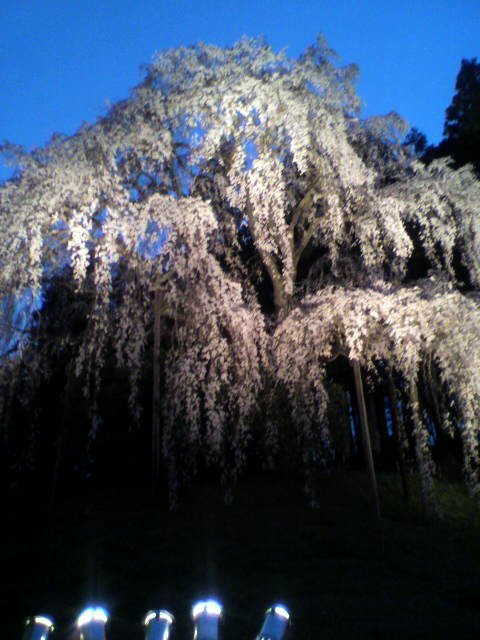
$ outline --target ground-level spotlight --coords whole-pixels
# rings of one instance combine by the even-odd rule
[[[47,640],[49,634],[54,628],[53,619],[43,615],[39,615],[27,619],[26,622],[27,627],[24,636],[24,640]]]
[[[150,610],[145,616],[143,622],[146,628],[145,640],[168,640],[171,628],[174,622],[174,618],[172,614],[165,610]]]
[[[77,620],[77,625],[80,630],[80,634],[81,640],[105,640],[105,624],[108,619],[108,613],[101,607],[88,607],[80,614]]]
[[[218,634],[219,618],[222,612],[222,607],[216,600],[208,600],[206,601],[200,601],[194,604],[192,608],[192,617],[194,621],[194,640],[218,640]]]
[[[282,640],[289,622],[290,618],[289,612],[285,606],[280,604],[275,604],[266,611],[264,623],[257,637],[257,640]]]

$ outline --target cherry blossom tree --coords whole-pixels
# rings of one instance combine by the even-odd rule
[[[23,366],[32,380],[50,375],[53,352],[70,353],[71,373],[81,379],[92,415],[91,438],[98,426],[96,399],[109,357],[128,373],[131,420],[142,421],[138,390],[147,357],[153,357],[153,451],[157,467],[161,447],[173,496],[183,469],[202,459],[218,464],[227,483],[243,468],[251,443],[263,437],[267,459],[275,454],[286,422],[295,429],[305,467],[321,465],[335,446],[327,416],[326,367],[339,355],[358,365],[373,378],[394,373],[409,404],[410,436],[402,435],[404,448],[412,441],[426,496],[431,496],[434,467],[422,403],[424,386],[435,390],[442,429],[459,433],[463,443],[465,477],[472,491],[478,487],[478,420],[480,396],[480,308],[477,294],[480,281],[480,184],[469,166],[456,171],[443,159],[423,167],[402,144],[406,126],[396,114],[362,121],[355,86],[357,68],[340,66],[322,38],[295,61],[271,49],[262,39],[244,39],[226,49],[203,44],[161,52],[146,69],[145,80],[94,124],[84,125],[73,137],[54,136],[45,147],[29,152],[7,144],[2,151],[20,169],[0,189],[0,292],[3,316],[2,382],[5,404]],[[21,300],[31,299],[34,318],[42,315],[41,302],[50,287],[69,286],[72,300],[83,300],[86,307],[80,329],[58,332],[49,344],[32,330],[22,337],[14,325]]]

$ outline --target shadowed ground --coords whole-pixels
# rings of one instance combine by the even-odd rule
[[[381,475],[381,492],[384,520],[380,526],[371,515],[366,475],[352,471],[320,479],[321,509],[307,510],[299,487],[285,479],[271,477],[245,480],[239,485],[233,506],[224,506],[219,488],[205,483],[192,488],[176,512],[153,506],[151,499],[140,492],[111,491],[63,500],[50,515],[43,507],[10,508],[3,525],[1,607],[8,614],[4,637],[21,639],[23,617],[36,613],[50,613],[57,621],[56,639],[75,637],[73,623],[80,610],[91,601],[106,606],[112,615],[107,630],[108,639],[142,639],[140,620],[149,607],[168,607],[176,616],[175,638],[192,638],[189,610],[195,598],[216,595],[225,607],[221,633],[226,640],[253,640],[260,626],[265,608],[276,601],[285,602],[293,612],[289,640],[379,638],[397,639],[438,638],[475,638],[480,632],[480,511],[459,486],[445,485],[439,488],[446,517],[442,522],[426,522],[416,504],[407,507],[401,502],[397,477]]]

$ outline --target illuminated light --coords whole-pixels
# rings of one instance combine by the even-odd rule
[[[198,601],[192,608],[192,616],[195,624],[194,633],[194,640],[218,640],[218,633],[219,619],[222,612],[222,607],[216,600],[208,600],[206,601]]]
[[[285,634],[290,618],[290,614],[287,608],[282,604],[273,604],[266,612],[264,622],[259,634],[257,635],[256,640],[282,640]]]
[[[171,613],[166,610],[162,610],[154,611],[152,610],[147,613],[143,622],[145,626],[149,624],[153,619],[165,620],[167,623],[172,624],[174,623],[174,617]]]
[[[272,609],[275,614],[285,619],[285,620],[289,620],[290,619],[290,615],[288,611],[285,606],[281,605],[275,605]]]
[[[173,616],[168,610],[152,610],[146,613],[144,620],[144,625],[147,627],[146,632],[145,640],[169,640],[171,626],[175,620]]]
[[[54,625],[52,620],[49,618],[45,616],[35,616],[33,620],[34,623],[37,624],[43,625],[48,628],[53,628]]]
[[[206,601],[200,601],[195,604],[192,609],[192,616],[194,620],[201,614],[205,614],[214,616],[219,617],[222,612],[222,606],[217,601],[213,600]]]
[[[79,616],[77,620],[77,626],[81,627],[92,622],[101,622],[106,623],[108,619],[108,614],[104,608],[98,607],[87,607]]]

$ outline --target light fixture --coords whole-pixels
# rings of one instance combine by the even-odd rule
[[[26,619],[27,629],[25,636],[25,640],[47,640],[48,635],[54,628],[53,620],[47,616],[41,615]]]
[[[172,614],[166,610],[150,610],[145,616],[143,622],[146,627],[146,631],[145,640],[168,640],[171,627],[174,622],[174,618]]]
[[[80,630],[80,634],[81,640],[105,640],[105,624],[108,620],[108,613],[104,608],[96,606],[98,607],[88,607],[81,613],[77,619],[77,626]]]
[[[256,640],[282,640],[290,619],[290,614],[287,608],[281,604],[272,605],[266,612],[264,623]]]
[[[194,640],[218,640],[218,626],[219,618],[222,613],[222,605],[215,600],[210,599],[205,601],[200,601],[194,604],[192,608],[192,617],[194,621]]]

